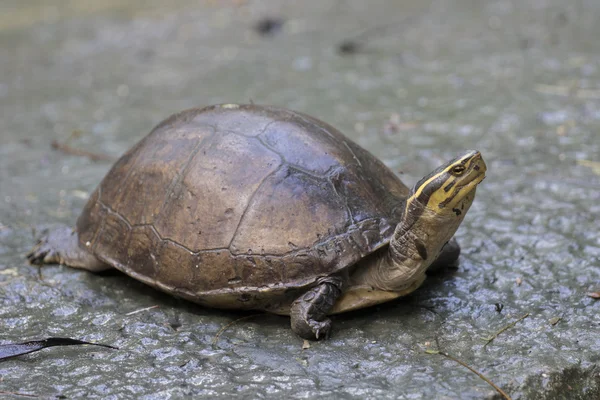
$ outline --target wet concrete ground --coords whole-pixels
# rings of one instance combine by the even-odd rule
[[[116,345],[120,351],[92,348],[56,348],[0,363],[0,390],[44,397],[161,399],[189,397],[314,398],[488,399],[501,397],[487,382],[450,359],[426,353],[426,349],[439,349],[475,368],[515,399],[591,399],[600,397],[600,304],[586,294],[600,290],[600,40],[600,4],[595,1],[344,1],[182,1],[169,5],[161,1],[104,2],[7,0],[0,7],[0,343],[54,336],[66,336]],[[410,185],[443,161],[469,148],[481,149],[490,170],[458,235],[464,250],[458,271],[434,277],[412,296],[379,307],[335,317],[332,338],[302,350],[302,341],[291,333],[287,318],[210,310],[164,295],[118,273],[96,275],[59,266],[31,267],[23,258],[42,229],[61,223],[73,224],[88,197],[112,163],[51,150],[52,140],[117,158],[163,118],[183,108],[225,102],[251,101],[297,109],[329,122],[381,158]],[[286,20],[272,35],[260,36],[254,26],[265,17]],[[351,38],[359,53],[339,54],[338,45]],[[485,339],[528,313],[526,317],[486,345]],[[224,326],[246,316],[218,335]]]

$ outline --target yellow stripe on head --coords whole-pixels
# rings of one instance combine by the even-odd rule
[[[478,151],[469,151],[441,166],[425,177],[418,182],[413,189],[411,194],[407,200],[405,213],[408,213],[411,207],[417,205],[424,207],[439,214],[444,214],[448,212],[453,212],[457,215],[461,215],[461,210],[453,208],[470,193],[474,190],[478,183],[482,181],[485,176],[486,166]]]

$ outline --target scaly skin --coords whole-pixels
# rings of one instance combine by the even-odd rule
[[[97,272],[112,268],[110,266],[101,262],[92,254],[80,248],[78,240],[77,232],[71,228],[66,226],[62,226],[50,232],[39,240],[37,244],[27,255],[28,261],[32,264],[40,265],[43,264],[61,264],[94,272]]]
[[[335,276],[320,279],[317,285],[309,290],[293,302],[290,311],[292,330],[302,338],[312,340],[328,337],[331,327],[331,320],[326,317],[329,312],[342,292],[342,279]]]

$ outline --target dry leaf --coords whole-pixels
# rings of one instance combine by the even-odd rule
[[[555,325],[562,320],[562,317],[554,317],[549,320],[549,323],[554,326]]]

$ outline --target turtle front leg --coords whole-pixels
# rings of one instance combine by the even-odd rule
[[[305,339],[316,340],[324,337],[328,337],[331,326],[331,320],[326,316],[333,307],[342,292],[342,279],[338,277],[327,277],[319,280],[318,285],[312,288],[297,299],[292,303],[290,312],[292,329],[296,334]]]
[[[453,236],[443,247],[440,253],[434,262],[428,267],[427,272],[436,273],[447,267],[455,265],[457,263],[460,253],[460,247],[456,239]]]
[[[66,226],[62,226],[50,232],[45,236],[41,238],[31,251],[27,254],[27,258],[31,264],[63,264],[72,267],[97,272],[111,268],[111,266],[104,263],[99,260],[92,254],[79,247],[77,232],[73,229]]]

